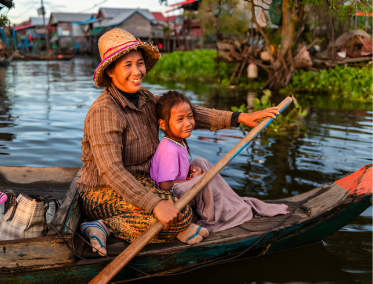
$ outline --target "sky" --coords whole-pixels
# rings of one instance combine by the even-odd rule
[[[81,1],[73,0],[43,0],[46,12],[46,17],[49,17],[51,12],[87,13],[98,13],[99,7],[120,8],[146,8],[153,12],[163,12],[164,16],[170,15],[174,15],[175,12],[171,12],[167,14],[165,12],[171,8],[164,5],[160,5],[158,0],[138,0],[134,1],[124,0],[79,0]],[[38,17],[37,9],[41,7],[41,0],[34,1],[32,0],[14,0],[15,7],[8,12],[8,16],[12,24],[18,24],[29,19],[31,17]],[[169,5],[182,2],[184,0],[168,0]]]

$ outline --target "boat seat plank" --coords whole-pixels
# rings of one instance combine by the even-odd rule
[[[296,203],[294,204],[304,203],[306,200],[311,199],[324,192],[328,190],[330,190],[329,189],[331,185],[323,185],[318,187],[304,193],[289,197],[280,199],[272,200],[262,200],[269,203],[281,204],[282,203],[290,205],[291,204]]]
[[[79,169],[80,168],[43,167],[16,167],[0,166],[0,190],[9,189],[13,190],[17,194],[22,193],[31,195],[36,193],[42,196],[49,195],[62,200],[66,193],[66,190]]]
[[[0,246],[2,249],[2,255],[0,259],[0,266],[2,269],[0,273],[15,272],[21,272],[25,270],[34,270],[50,268],[55,268],[73,265],[75,262],[72,252],[66,248],[65,242],[72,244],[72,235],[64,235],[62,240],[59,236],[38,237],[34,238],[0,241]]]

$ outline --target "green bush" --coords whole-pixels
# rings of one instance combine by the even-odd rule
[[[328,93],[331,99],[342,98],[354,101],[371,101],[373,89],[372,80],[372,68],[361,68],[345,66],[336,66],[336,67],[328,70],[324,69],[319,72],[311,71],[299,71],[293,75],[291,83],[282,91],[283,93],[296,92]]]
[[[217,68],[216,63],[212,58],[217,56],[216,50],[195,50],[193,51],[176,51],[168,54],[164,54],[150,73],[149,75],[165,80],[196,80],[213,82],[217,76]],[[225,63],[220,63],[220,74],[223,79],[227,78],[231,73],[232,66]]]
[[[176,51],[168,54],[164,54],[154,68],[148,74],[150,77],[157,78],[164,80],[175,80],[182,81],[195,80],[213,82],[224,87],[230,86],[230,78],[235,68],[235,64],[228,64],[220,61],[219,70],[221,80],[220,84],[218,84],[217,67],[217,63],[213,60],[217,55],[216,50],[195,50],[193,51]],[[246,70],[244,70],[237,86],[247,89],[250,91],[259,91],[264,84],[266,80],[254,80],[248,84],[248,79],[246,75]]]

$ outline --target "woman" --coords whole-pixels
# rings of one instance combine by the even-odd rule
[[[174,205],[176,198],[172,193],[161,191],[149,177],[149,170],[151,161],[159,142],[158,137],[158,125],[155,112],[156,97],[147,90],[141,88],[142,81],[146,73],[152,69],[160,57],[159,49],[151,44],[138,41],[132,34],[120,29],[112,29],[100,38],[98,44],[102,61],[97,68],[93,79],[96,85],[106,88],[92,105],[87,114],[84,126],[84,138],[82,142],[82,161],[81,178],[76,182],[83,202],[83,210],[88,218],[94,220],[103,219],[110,232],[116,236],[132,242],[157,219],[166,227],[152,241],[153,243],[169,241],[177,237],[184,242],[198,233],[191,225],[192,213],[188,205],[181,213]],[[254,127],[260,119],[278,114],[276,107],[250,114],[246,114],[196,107],[195,128],[214,130],[233,127],[242,122],[250,127]]]

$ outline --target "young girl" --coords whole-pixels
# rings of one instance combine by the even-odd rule
[[[158,101],[156,107],[156,112],[159,125],[165,133],[165,137],[161,141],[153,157],[150,170],[151,178],[158,184],[161,189],[166,191],[173,190],[177,197],[179,198],[194,185],[211,166],[208,161],[202,158],[196,158],[189,164],[188,156],[189,152],[188,146],[186,140],[190,135],[195,126],[194,118],[195,114],[193,107],[186,96],[176,91],[169,91],[162,96]],[[190,204],[193,209],[193,221],[198,225],[206,228],[211,232],[215,232],[220,231],[240,225],[253,218],[253,210],[260,215],[265,216],[271,216],[288,213],[286,204],[267,204],[255,198],[239,197],[229,186],[219,174],[209,182],[205,188],[200,191]],[[192,179],[187,180],[188,177]]]

